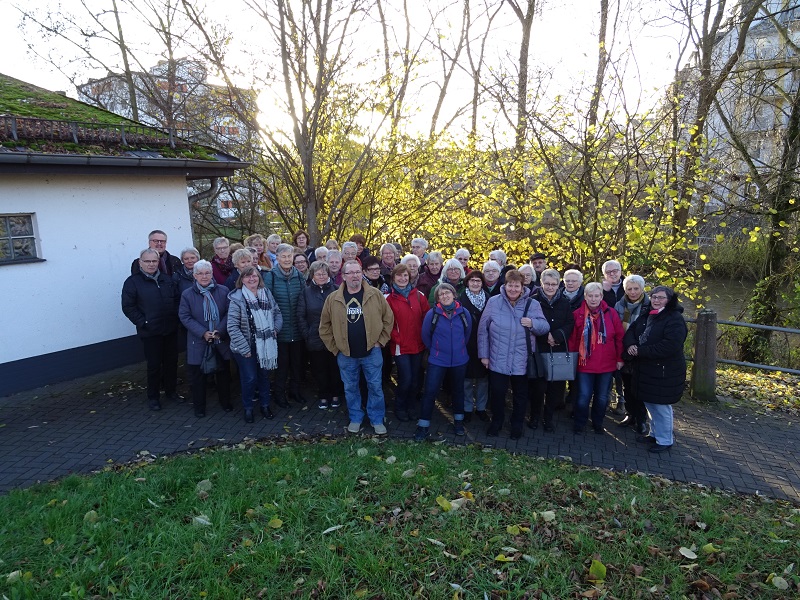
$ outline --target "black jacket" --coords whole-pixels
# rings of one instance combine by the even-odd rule
[[[552,303],[548,301],[541,289],[537,289],[531,297],[539,302],[544,315],[550,325],[550,332],[557,343],[552,349],[555,352],[567,352],[567,342],[571,336],[574,325],[573,311],[567,298],[563,296],[560,288],[556,293]],[[547,352],[551,348],[548,342],[548,334],[537,336],[537,347],[539,352]]]
[[[337,288],[330,280],[321,286],[317,285],[312,279],[299,296],[296,311],[297,325],[309,351],[321,351],[326,349],[319,335],[320,317],[325,301]]]
[[[638,355],[632,359],[633,383],[639,397],[643,402],[657,404],[672,404],[679,401],[684,390],[686,377],[686,363],[683,346],[687,336],[687,327],[682,314],[684,309],[677,303],[677,297],[673,297],[662,312],[655,315],[643,314],[629,327],[623,339],[624,353],[630,359],[627,351],[630,346],[638,345]]]
[[[177,331],[178,323],[178,308],[180,297],[176,280],[172,277],[168,277],[160,272],[156,280],[147,277],[140,272],[128,277],[123,284],[121,299],[122,310],[126,317],[136,326],[139,337],[143,338],[173,334]]]
[[[614,308],[617,302],[622,299],[625,293],[623,285],[621,280],[616,292],[615,292],[613,288],[610,290],[603,290],[603,299],[610,308]]]
[[[469,359],[468,360],[465,378],[470,379],[477,379],[486,377],[489,374],[487,368],[482,364],[478,355],[478,345],[477,341],[478,331],[478,325],[480,321],[483,310],[478,310],[469,299],[465,291],[460,295],[458,299],[464,309],[470,314],[472,321],[472,326],[469,338],[466,345]],[[484,291],[487,296],[486,301],[488,304],[489,295],[484,287]],[[484,303],[484,310],[486,306]]]
[[[576,294],[572,300],[568,300],[570,304],[570,307],[573,312],[579,308],[583,302],[584,298],[584,287],[582,284],[578,289]]]

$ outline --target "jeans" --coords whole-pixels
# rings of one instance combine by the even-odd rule
[[[245,410],[252,410],[253,406],[253,397],[255,392],[256,384],[258,385],[259,405],[265,408],[269,406],[270,400],[270,391],[269,370],[260,367],[255,350],[252,350],[249,359],[237,353],[232,353],[239,369],[241,387],[242,403]]]
[[[527,375],[507,375],[495,372],[490,370],[488,378],[489,384],[489,397],[492,413],[492,419],[490,430],[499,431],[503,425],[505,413],[506,393],[510,384],[512,389],[513,399],[511,421],[512,431],[522,431],[528,403],[529,391],[528,393],[529,381]]]
[[[464,389],[465,401],[464,403],[465,413],[473,413],[473,404],[476,411],[485,411],[488,403],[488,391],[489,387],[488,380],[488,375],[484,377],[464,380]]]
[[[435,400],[441,388],[445,377],[449,377],[454,419],[456,421],[464,421],[464,376],[466,372],[467,364],[451,367],[443,367],[429,363],[423,392],[422,403],[418,425],[422,427],[429,427]]]
[[[187,371],[190,381],[192,399],[194,411],[205,412],[206,402],[207,375],[203,373],[200,365],[195,365],[187,364]],[[230,365],[228,360],[224,360],[218,356],[218,368],[214,373],[218,397],[220,404],[223,408],[229,408],[231,404],[230,401],[230,384],[231,380],[230,373]]]
[[[150,401],[159,399],[161,382],[163,378],[164,392],[169,396],[176,392],[177,382],[177,365],[178,357],[176,333],[166,335],[141,338],[147,365],[147,396]]]
[[[543,378],[531,379],[529,385],[531,413],[530,418],[531,422],[538,423],[542,414],[542,408],[544,408],[543,423],[552,425],[555,408],[561,403],[563,403],[566,386],[567,381],[548,381]]]
[[[574,410],[574,429],[581,429],[586,426],[589,415],[589,404],[593,397],[591,412],[592,425],[597,428],[602,427],[608,403],[613,372],[603,373],[588,373],[578,372],[576,378],[578,389]]]
[[[662,404],[644,403],[651,419],[651,435],[655,438],[658,445],[669,446],[674,443],[673,430],[673,408],[671,404]]]
[[[383,360],[381,348],[373,347],[365,358],[354,358],[346,356],[341,352],[336,357],[344,387],[350,422],[360,423],[364,420],[365,413],[361,405],[361,395],[359,387],[359,377],[362,372],[366,381],[368,393],[366,411],[372,425],[383,424],[385,416],[385,405],[382,384],[382,372]]]
[[[395,404],[394,409],[395,413],[400,412],[410,412],[414,404],[419,386],[422,366],[422,352],[415,354],[403,354],[394,356],[394,361],[397,368],[397,387],[395,393]]]

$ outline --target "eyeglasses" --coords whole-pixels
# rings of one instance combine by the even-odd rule
[[[368,272],[373,272],[380,271],[380,267],[378,266],[373,266],[375,267],[370,267],[365,270]]]
[[[619,269],[609,269],[605,271],[606,274],[617,273],[621,272],[621,270]]]
[[[166,244],[167,242],[167,240],[151,239],[149,241],[154,244]]]
[[[362,273],[361,269],[356,271],[352,271],[345,273],[342,274],[344,275],[361,275]]]
[[[159,263],[159,260],[141,260],[139,261],[145,264],[155,264]]]
[[[661,301],[663,300],[667,300],[667,296],[665,295],[656,295],[654,296],[650,296],[651,300],[657,300]]]
[[[501,272],[497,269],[484,269],[483,272],[486,273],[498,273]]]

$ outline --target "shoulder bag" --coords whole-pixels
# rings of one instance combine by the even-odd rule
[[[548,381],[571,381],[575,379],[578,354],[577,352],[569,352],[566,339],[562,331],[562,336],[564,340],[566,351],[562,352],[553,352],[551,347],[549,352],[538,353],[540,370],[544,378]]]

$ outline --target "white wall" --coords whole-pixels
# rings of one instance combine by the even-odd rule
[[[121,284],[130,273],[130,263],[147,245],[148,232],[162,228],[168,235],[167,249],[174,255],[193,243],[185,179],[179,175],[172,177],[2,175],[0,179],[0,213],[34,213],[39,255],[46,262],[0,265],[0,363],[21,359],[124,337],[135,334],[135,328],[120,311]]]

